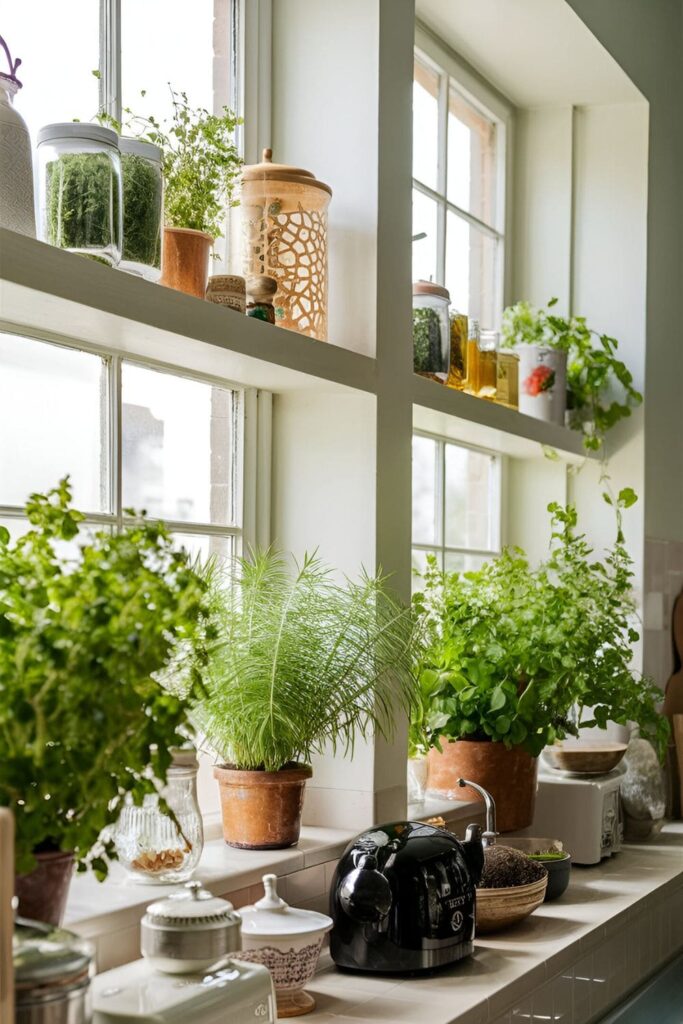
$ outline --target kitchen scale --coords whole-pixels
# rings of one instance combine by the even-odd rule
[[[541,760],[539,764],[538,786],[533,826],[525,832],[535,836],[551,836],[562,841],[564,848],[571,854],[573,863],[585,865],[596,864],[620,850],[623,842],[623,825],[620,796],[622,772],[618,769],[602,774],[573,773],[550,768]]]

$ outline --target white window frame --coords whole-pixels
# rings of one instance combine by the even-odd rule
[[[85,511],[85,524],[120,529],[132,520],[124,515],[122,503],[122,389],[121,368],[123,362],[230,390],[233,394],[233,446],[232,451],[235,522],[229,526],[149,516],[150,521],[162,520],[171,532],[192,536],[233,538],[235,556],[245,555],[250,547],[267,545],[270,541],[270,500],[271,394],[244,387],[222,378],[193,372],[177,365],[163,363],[80,341],[0,323],[2,333],[89,354],[103,359],[106,382],[106,409],[102,410],[101,423],[106,429],[109,512]],[[0,519],[23,520],[26,514],[23,505],[0,505]]]
[[[435,482],[435,543],[417,542],[411,538],[411,551],[418,551],[428,553],[436,553],[441,568],[445,568],[445,554],[457,554],[481,556],[488,559],[493,558],[501,553],[504,543],[503,494],[505,470],[505,456],[498,452],[425,430],[413,429],[413,436],[426,438],[436,443]],[[446,496],[445,480],[446,472],[446,445],[458,447],[492,458],[492,488],[490,498],[491,524],[491,547],[484,549],[462,546],[454,546],[445,544]]]
[[[511,210],[514,126],[514,107],[475,71],[473,67],[418,21],[415,34],[415,57],[441,76],[438,110],[439,140],[436,190],[413,177],[413,188],[437,203],[437,283],[445,285],[446,245],[446,225],[447,211],[452,212],[487,236],[496,240],[498,248],[497,272],[495,284],[495,308],[499,317],[511,298],[510,266],[512,215]],[[497,127],[495,225],[490,225],[450,201],[447,195],[448,152],[447,146],[448,96],[450,80],[461,95],[487,118],[494,122]],[[482,324],[483,327],[499,328],[501,324]]]

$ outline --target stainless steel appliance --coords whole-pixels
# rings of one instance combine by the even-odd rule
[[[229,901],[214,896],[197,881],[190,881],[179,891],[150,905],[141,921],[141,953],[149,962],[151,967],[159,971],[172,974],[197,973],[208,969],[226,955],[241,949],[241,919]]]
[[[94,949],[91,944],[68,931],[38,922],[17,918],[14,929],[14,961],[15,1017],[16,1024],[91,1024],[90,990],[91,980],[94,969]]]

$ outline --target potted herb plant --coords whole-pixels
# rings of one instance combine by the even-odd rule
[[[520,356],[519,411],[534,417],[564,424],[567,397],[570,411],[570,426],[582,432],[586,450],[601,450],[606,432],[621,419],[630,415],[631,409],[642,401],[642,395],[634,388],[632,375],[624,363],[615,357],[619,345],[616,339],[589,328],[584,317],[561,317],[553,310],[558,300],[554,298],[549,301],[547,309],[537,308],[523,301],[505,310],[503,316],[502,344],[506,347],[518,347]]]
[[[163,157],[165,226],[162,250],[162,266],[161,283],[204,299],[207,284],[210,251],[215,239],[222,234],[227,208],[238,204],[234,194],[242,162],[235,143],[235,130],[242,120],[226,107],[217,116],[202,108],[190,108],[186,93],[172,90],[173,115],[169,126],[163,126],[154,118],[132,118],[131,123],[145,128],[138,136],[162,149]]]
[[[0,803],[11,808],[16,818],[16,886],[20,914],[57,924],[62,916],[74,861],[81,871],[90,866],[100,880],[107,875],[108,859],[116,856],[113,841],[100,839],[101,831],[116,820],[126,793],[138,803],[162,787],[171,759],[170,747],[182,742],[188,702],[199,694],[199,668],[204,657],[206,585],[190,565],[186,553],[176,551],[164,525],[142,519],[118,532],[80,533],[83,514],[70,507],[71,491],[67,478],[46,494],[32,494],[25,507],[31,529],[12,541],[6,528],[0,527]],[[161,673],[172,671],[173,688],[162,684]]]
[[[536,783],[536,760],[544,746],[597,724],[638,722],[643,735],[654,739],[662,749],[668,726],[657,710],[660,690],[632,668],[632,645],[639,637],[632,624],[631,565],[620,526],[621,513],[636,497],[626,489],[614,503],[620,520],[616,542],[603,561],[597,561],[585,538],[576,532],[576,512],[572,507],[548,506],[553,518],[553,546],[548,560],[534,570],[521,550],[507,550],[476,572],[443,574],[432,557],[424,576],[424,589],[414,597],[415,608],[426,627],[426,645],[417,664],[421,698],[410,723],[412,751],[429,751],[429,788],[451,793],[457,799],[475,799],[475,795],[457,787],[458,777],[470,778],[491,792],[496,801],[501,832],[523,828],[532,823]]]
[[[213,586],[214,604],[213,620],[217,634],[205,676],[206,694],[195,708],[194,719],[223,762],[214,769],[220,786],[225,841],[232,846],[253,849],[283,848],[298,842],[305,782],[311,775],[310,758],[327,745],[351,753],[356,735],[366,736],[371,730],[389,736],[397,716],[408,711],[416,694],[411,662],[415,627],[411,610],[391,598],[383,578],[364,576],[357,582],[336,583],[317,557],[307,556],[292,571],[284,555],[271,549],[237,561],[229,585]]]

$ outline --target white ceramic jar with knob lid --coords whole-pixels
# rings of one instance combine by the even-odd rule
[[[35,224],[33,174],[30,136],[25,122],[14,106],[14,97],[22,85],[16,75],[16,71],[21,62],[18,58],[13,61],[5,41],[0,35],[0,47],[7,58],[8,72],[0,71],[0,227],[32,237],[36,235]]]
[[[275,988],[279,1017],[299,1016],[311,1012],[315,1007],[315,999],[303,989],[314,976],[324,936],[332,927],[332,919],[324,914],[289,906],[277,893],[277,877],[272,874],[263,875],[264,897],[254,904],[240,909],[242,921],[242,951],[235,958],[265,965],[271,973]]]

